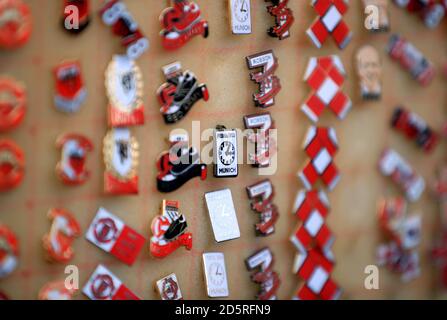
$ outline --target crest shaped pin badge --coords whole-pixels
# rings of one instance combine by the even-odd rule
[[[68,113],[73,113],[79,111],[87,96],[87,91],[84,85],[81,69],[80,61],[68,61],[60,64],[54,68],[55,86],[56,92],[54,98],[54,103],[58,110]]]
[[[26,110],[26,105],[27,101],[26,92],[24,86],[18,82],[12,79],[7,77],[1,76],[0,79],[0,133],[9,131],[15,128],[21,124],[25,116]]]

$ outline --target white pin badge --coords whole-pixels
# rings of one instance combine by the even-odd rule
[[[251,5],[250,0],[230,0],[228,1],[230,13],[230,18],[232,33],[236,35],[242,35],[251,34],[252,29],[251,20]]]
[[[229,296],[229,290],[228,286],[224,255],[223,253],[213,252],[215,253],[203,253],[203,265],[208,297],[213,298],[220,298]]]

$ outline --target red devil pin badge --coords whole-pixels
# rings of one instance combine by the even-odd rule
[[[14,129],[22,123],[25,116],[26,110],[26,105],[27,101],[25,88],[19,83],[12,79],[5,77],[0,77],[0,133],[8,131]]]
[[[7,49],[12,49],[23,46],[29,39],[32,31],[32,16],[28,5],[21,0],[0,0],[0,47]]]
[[[0,279],[4,278],[11,274],[16,268],[18,264],[19,254],[19,245],[18,240],[16,236],[6,225],[0,224]]]
[[[0,140],[0,192],[9,190],[17,187],[22,182],[25,170],[25,160],[23,152],[15,143],[9,140]]]
[[[165,49],[170,50],[176,50],[183,46],[195,36],[201,35],[205,38],[207,38],[209,34],[208,22],[201,18],[201,12],[199,6],[194,2],[187,0],[173,0],[173,6],[166,9],[160,14],[160,21],[163,29],[160,34],[162,38],[162,44]]]

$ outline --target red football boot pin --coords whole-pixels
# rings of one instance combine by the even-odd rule
[[[80,236],[81,231],[79,223],[71,213],[64,209],[51,209],[48,213],[48,217],[52,223],[50,231],[43,238],[43,246],[49,261],[54,262],[67,263],[73,258],[74,254],[72,244],[75,239]]]
[[[64,29],[70,33],[77,34],[81,32],[89,25],[90,19],[90,0],[64,0],[63,6],[62,21]]]
[[[160,21],[163,28],[160,34],[162,38],[162,44],[165,49],[170,50],[176,50],[183,46],[196,35],[201,35],[205,38],[207,38],[209,34],[208,22],[201,18],[201,12],[199,6],[194,2],[186,0],[173,0],[173,6],[166,9],[160,14]]]
[[[93,150],[93,144],[89,139],[81,135],[73,134],[65,134],[58,139],[56,144],[57,148],[61,150],[61,159],[56,167],[56,172],[59,178],[67,185],[80,185],[86,182],[86,180],[90,177],[90,173],[86,168],[87,154]]]
[[[31,12],[27,4],[20,0],[0,0],[0,48],[13,49],[24,45],[29,40],[32,30],[32,17]]]
[[[80,63],[77,61],[68,61],[60,64],[54,68],[55,86],[56,92],[54,98],[54,102],[57,109],[63,112],[72,113],[79,111],[87,96],[87,92],[83,82]]]
[[[22,182],[24,174],[25,166],[25,160],[23,152],[15,143],[9,140],[0,140],[0,192],[10,190],[18,186]]]
[[[44,285],[39,292],[38,297],[39,300],[72,300],[75,293],[76,293],[76,289],[68,289],[65,284],[65,281],[56,281],[50,282]]]
[[[291,35],[289,30],[292,25],[294,21],[293,11],[287,7],[289,0],[266,0],[264,1],[273,3],[267,7],[267,11],[275,18],[275,23],[276,25],[268,30],[268,34],[272,37],[275,37],[281,40],[288,38]]]
[[[0,77],[0,133],[8,131],[15,128],[22,123],[26,112],[26,95],[25,88],[20,84],[14,80],[6,77]]]
[[[18,264],[19,246],[17,237],[6,225],[0,224],[0,279],[4,278],[11,274],[16,268]]]
[[[153,220],[151,226],[152,235],[150,242],[150,252],[153,257],[158,258],[164,258],[169,255],[182,246],[189,250],[192,248],[192,234],[186,232],[187,224],[185,216],[179,212],[179,201],[171,201],[163,200],[161,211],[161,215],[156,216]]]

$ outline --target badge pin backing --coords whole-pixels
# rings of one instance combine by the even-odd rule
[[[175,273],[173,273],[161,279],[156,282],[156,288],[161,298],[161,300],[183,300],[183,296],[182,295],[177,277]]]
[[[208,297],[213,298],[220,298],[229,296],[229,292],[225,261],[224,253],[214,252],[209,253],[203,253],[202,257],[203,259],[203,268],[207,291]]]
[[[232,33],[236,35],[244,35],[251,34],[252,30],[251,9],[251,0],[228,0],[228,4],[230,16],[230,22]]]
[[[25,172],[25,159],[23,151],[16,145],[13,141],[4,139],[2,141],[0,138],[0,192],[7,191],[15,188],[20,185],[23,179]]]
[[[25,116],[26,110],[27,98],[25,89],[23,85],[16,81],[10,78],[4,76],[0,76],[0,133],[9,131],[17,127],[22,123]]]

